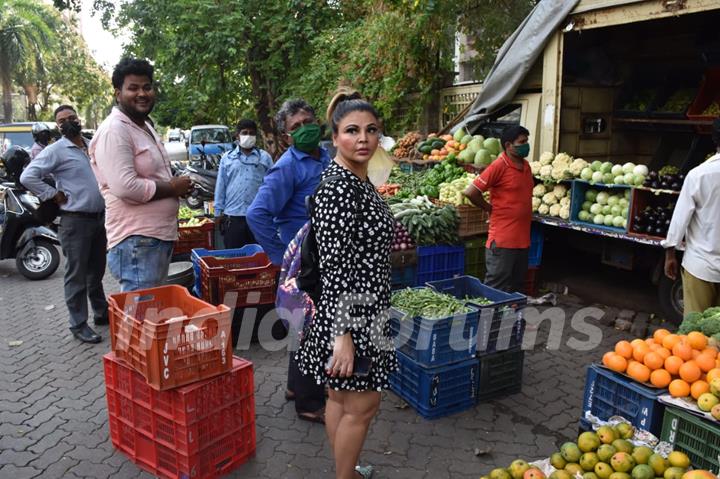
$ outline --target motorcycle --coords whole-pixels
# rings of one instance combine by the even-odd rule
[[[14,258],[19,272],[29,280],[39,280],[50,276],[56,271],[60,263],[60,253],[57,247],[60,243],[56,232],[45,226],[39,209],[41,204],[40,200],[30,192],[17,187],[15,183],[3,183],[0,187],[0,195],[3,199],[4,215],[4,220],[0,226],[0,260]]]
[[[195,209],[202,208],[205,201],[213,201],[220,159],[219,155],[207,155],[204,150],[205,142],[201,142],[202,147],[199,158],[195,160],[191,160],[187,166],[177,173],[180,176],[186,176],[190,178],[193,184],[193,188],[190,194],[185,200],[190,208]]]

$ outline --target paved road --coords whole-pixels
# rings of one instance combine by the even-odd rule
[[[28,282],[16,272],[12,260],[0,262],[0,478],[121,478],[150,477],[113,448],[109,438],[101,356],[109,350],[108,327],[98,328],[107,340],[98,345],[81,345],[67,332],[67,312],[62,300],[62,271],[41,282]],[[518,457],[533,460],[550,456],[557,444],[576,434],[581,408],[586,365],[600,357],[604,348],[620,338],[613,329],[603,329],[602,347],[588,351],[572,351],[566,344],[571,337],[583,342],[585,335],[565,329],[560,350],[548,350],[540,343],[526,353],[522,393],[480,405],[467,412],[429,422],[422,419],[390,392],[384,394],[381,412],[372,427],[362,460],[378,466],[378,478],[475,478],[497,466],[505,466]],[[268,352],[256,345],[236,353],[254,362],[257,418],[257,455],[230,477],[255,478],[332,478],[332,464],[322,427],[297,420],[292,406],[283,398],[286,369],[285,352]],[[106,292],[118,291],[116,283],[107,277]],[[491,451],[476,457],[475,449]],[[568,305],[565,309],[573,312],[579,305]],[[10,346],[10,341],[23,341],[19,346]]]

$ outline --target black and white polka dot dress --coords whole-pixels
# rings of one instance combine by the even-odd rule
[[[318,384],[327,383],[332,389],[360,391],[388,389],[388,373],[398,368],[389,328],[388,313],[390,305],[390,265],[389,256],[394,233],[395,221],[388,207],[369,181],[363,181],[348,170],[333,162],[323,174],[323,179],[332,176],[341,176],[349,180],[334,180],[326,183],[316,195],[312,223],[315,232],[321,261],[320,268],[322,292],[314,320],[306,332],[296,356],[301,373],[313,376]],[[368,377],[330,378],[325,371],[325,367],[332,353],[333,338],[351,331],[356,356],[373,358],[372,366]]]

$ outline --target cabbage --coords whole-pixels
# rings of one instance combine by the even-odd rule
[[[596,203],[592,204],[589,211],[594,215],[596,215],[601,214],[602,210],[602,205],[598,204],[599,203]]]
[[[537,184],[533,189],[532,195],[535,197],[541,198],[547,191],[545,185],[541,184]]]
[[[591,181],[591,182],[596,183],[602,183],[603,175],[603,173],[599,171],[595,171],[592,176]]]
[[[622,166],[623,171],[625,174],[630,173],[632,173],[636,165],[634,163],[630,162],[626,163]]]
[[[629,172],[631,173],[626,173],[624,176],[625,183],[629,185],[633,185],[634,183],[634,177],[633,173]]]
[[[629,211],[627,208],[621,211],[621,216],[626,219],[628,217]]]
[[[603,162],[600,168],[600,170],[603,174],[610,173],[612,169],[613,164],[610,162]]]
[[[626,200],[630,200],[631,192],[631,191],[632,190],[629,189],[625,190],[624,196]]]
[[[596,198],[596,202],[602,205],[608,204],[607,203],[609,195],[606,191],[602,191],[598,193]]]
[[[592,177],[593,173],[593,171],[590,167],[587,167],[583,168],[580,174],[580,178],[586,181],[590,181]]]
[[[600,161],[596,160],[591,163],[591,167],[593,171],[600,171],[602,164]]]
[[[589,201],[585,201],[582,205],[582,210],[587,212],[590,211],[591,207],[593,203]]]
[[[583,211],[585,210],[578,212],[578,219],[581,221],[588,222],[592,220],[592,216],[591,215],[588,211]]]
[[[610,213],[616,217],[620,217],[622,210],[622,208],[618,205],[617,204],[612,206],[611,207]]]
[[[645,180],[645,176],[640,174],[634,174],[634,182],[633,184],[637,186],[641,186],[644,184]]]
[[[611,206],[617,205],[619,203],[619,199],[617,195],[610,195],[608,198],[607,204]]]
[[[636,165],[633,170],[632,172],[636,175],[648,176],[649,172],[648,167],[645,165]]]
[[[624,220],[625,219],[621,216],[615,216],[613,219],[612,225],[619,228],[622,227]]]
[[[625,184],[624,176],[623,175],[619,175],[614,178],[613,183],[616,184],[620,185]]]
[[[619,198],[618,203],[622,208],[626,208],[630,205],[629,204],[628,200],[623,197],[621,197],[622,198]]]
[[[624,219],[622,224],[622,228],[627,229],[627,219]]]
[[[611,213],[612,206],[606,204],[602,206],[602,210],[601,211],[603,215],[610,215]]]
[[[605,184],[612,184],[614,179],[612,173],[606,173],[604,174],[603,175],[602,182]]]
[[[592,222],[598,225],[602,225],[604,222],[604,216],[600,214],[596,215],[595,215]]]
[[[586,200],[591,202],[595,202],[598,193],[597,190],[592,189],[588,189],[585,194],[585,198]]]
[[[612,166],[611,173],[614,175],[612,176],[617,176],[624,173],[623,171],[623,167],[620,165],[616,165],[618,164]]]
[[[604,225],[607,226],[612,226],[613,224],[614,219],[613,215],[608,214],[604,216]]]

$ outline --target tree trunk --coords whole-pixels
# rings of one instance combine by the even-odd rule
[[[29,121],[37,121],[37,115],[36,106],[38,102],[38,89],[36,85],[28,84],[30,85],[23,85],[24,90],[27,98],[27,112]]]
[[[2,83],[3,108],[4,116],[4,122],[11,123],[13,118],[12,91],[12,84],[8,69],[3,66]]]
[[[265,147],[268,152],[275,159],[279,158],[285,148],[280,142],[280,137],[278,134],[274,119],[274,113],[277,109],[274,96],[268,89],[266,80],[262,74],[249,62],[248,68],[252,91],[257,100],[255,104],[256,110]]]

